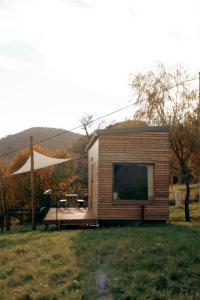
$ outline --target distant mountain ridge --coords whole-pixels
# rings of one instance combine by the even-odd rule
[[[83,135],[76,133],[75,133],[61,129],[45,127],[35,127],[31,128],[15,134],[9,135],[5,137],[0,139],[0,153],[5,153],[9,152],[14,151],[19,148],[26,147],[29,145],[30,140],[30,136],[33,136],[33,139],[34,143],[37,143],[41,140],[43,140],[51,137],[55,135],[60,134],[62,135],[60,135],[47,141],[42,143],[41,145],[50,150],[60,150],[68,148],[71,148],[76,141]],[[13,157],[16,153],[5,156],[5,158]]]

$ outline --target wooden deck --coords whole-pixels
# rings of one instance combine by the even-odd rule
[[[49,224],[66,225],[97,225],[98,221],[95,215],[91,210],[82,208],[61,208],[57,209],[57,214],[56,212],[56,208],[50,208],[47,214],[44,219],[44,224],[49,225]]]

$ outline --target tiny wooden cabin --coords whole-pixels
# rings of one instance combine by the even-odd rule
[[[168,199],[169,179],[169,146],[168,127],[153,126],[152,127],[132,128],[108,129],[96,132],[87,147],[88,154],[89,182],[89,193],[88,208],[92,210],[99,222],[116,221],[125,221],[129,220],[134,221],[143,219],[147,221],[167,221],[169,214],[169,203]]]

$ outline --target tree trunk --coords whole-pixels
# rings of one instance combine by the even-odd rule
[[[185,204],[185,220],[186,222],[190,222],[190,211],[189,207],[190,197],[190,184],[188,179],[186,179],[186,189]]]
[[[83,126],[87,136],[89,142],[90,139],[90,136],[87,129],[87,125],[85,125]]]
[[[3,212],[5,224],[6,226],[6,230],[9,230],[8,219],[6,212],[6,204],[4,194],[3,185],[3,181],[1,173],[0,176],[0,196],[2,203]]]

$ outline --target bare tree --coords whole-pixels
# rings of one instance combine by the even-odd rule
[[[89,130],[90,129],[93,122],[93,115],[89,114],[84,114],[80,120],[80,121],[82,125],[82,127],[85,131],[86,135],[89,141],[90,137]]]

